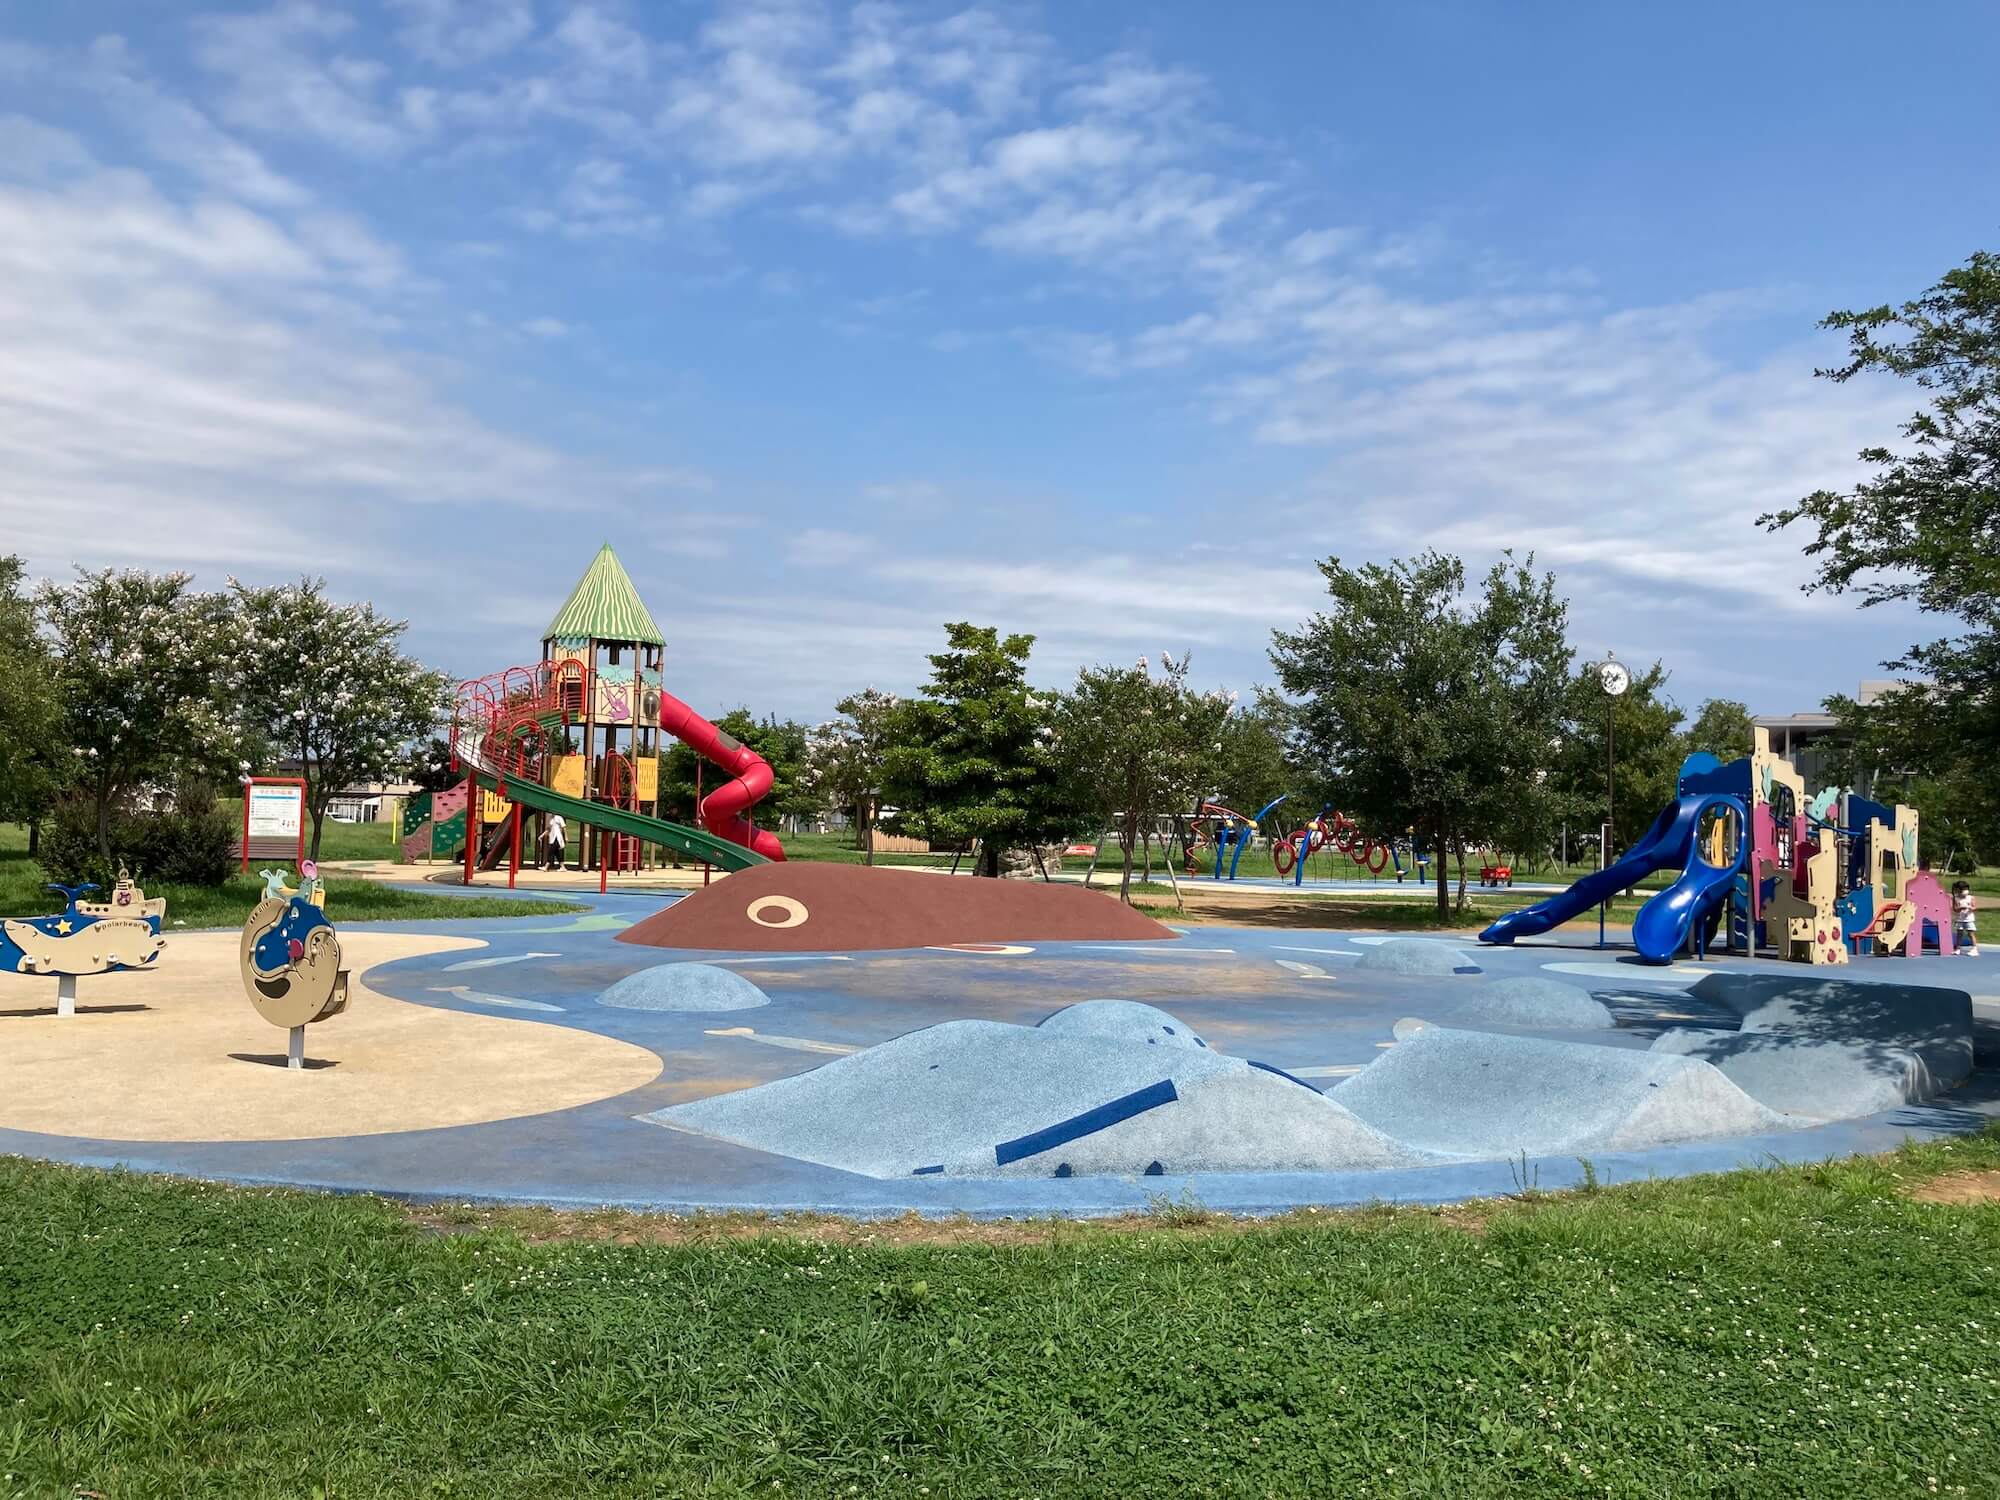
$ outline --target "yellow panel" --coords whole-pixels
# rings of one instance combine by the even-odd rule
[[[643,756],[635,758],[636,800],[643,804],[658,801],[659,763],[657,756]]]
[[[494,792],[482,789],[481,818],[482,823],[492,824],[504,821],[510,811],[511,803]]]
[[[584,795],[586,771],[586,757],[582,755],[566,755],[555,758],[552,789],[563,795],[580,798]]]

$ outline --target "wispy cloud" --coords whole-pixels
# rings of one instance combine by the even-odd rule
[[[1197,644],[1206,669],[1245,683],[1261,673],[1267,635],[1319,603],[1316,555],[1383,556],[1434,543],[1481,558],[1508,544],[1558,568],[1592,639],[1671,642],[1740,674],[1745,655],[1822,654],[1839,612],[1799,596],[1796,542],[1757,533],[1752,516],[1851,472],[1852,450],[1903,415],[1893,396],[1812,382],[1813,351],[1740,329],[1808,315],[1779,290],[1728,288],[1663,301],[1581,266],[1523,267],[1467,231],[1350,214],[1302,150],[1238,128],[1245,104],[1188,60],[1067,44],[1060,13],[744,0],[695,15],[609,1],[555,7],[530,0],[387,0],[386,23],[311,0],[281,0],[61,49],[0,41],[0,401],[0,520],[53,556],[32,520],[61,507],[98,558],[347,568],[393,592],[435,573],[452,650],[487,648],[466,622],[495,610],[461,556],[440,569],[404,538],[419,514],[494,538],[486,560],[540,580],[585,514],[656,564],[686,594],[682,650],[756,660],[788,707],[820,708],[851,677],[912,686],[940,619],[972,614],[1038,633],[1049,673],[1105,653]],[[1168,427],[1205,468],[1179,489],[1147,450]],[[1072,399],[1105,421],[1052,437],[1034,419]],[[939,384],[995,428],[939,430]],[[1143,469],[1162,492],[1156,516],[1131,496],[1119,469]],[[762,330],[783,330],[784,356],[747,348]],[[857,353],[798,361],[814,338]]]

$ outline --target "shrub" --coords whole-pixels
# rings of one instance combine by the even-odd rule
[[[81,797],[60,803],[43,830],[36,858],[50,881],[69,886],[90,883],[109,890],[122,867],[139,881],[217,887],[231,874],[237,831],[236,821],[219,806],[211,789],[189,786],[178,791],[172,804],[161,810],[114,806],[109,826],[110,858],[98,853],[94,803]]]
[[[126,811],[114,807],[110,821],[112,856],[108,861],[98,854],[94,803],[84,798],[72,798],[59,802],[42,828],[36,858],[48,880],[72,887],[88,883],[107,889],[116,878],[121,855],[130,859],[124,842],[131,819]]]
[[[149,879],[161,882],[212,887],[221,886],[231,874],[238,831],[237,822],[218,804],[212,792],[204,790],[192,795],[184,793],[172,809],[143,816],[136,821],[135,838],[138,865]]]

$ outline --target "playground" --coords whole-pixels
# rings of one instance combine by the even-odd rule
[[[1470,941],[1203,928],[1146,939],[996,941],[924,948],[670,950],[621,939],[672,936],[657,896],[608,894],[581,917],[361,929],[342,934],[359,981],[348,1014],[310,1030],[303,1073],[271,1067],[270,1034],[230,991],[234,946],[220,935],[179,940],[175,969],[85,977],[75,1017],[25,1013],[9,979],[10,1053],[0,1150],[71,1162],[442,1199],[881,1214],[1094,1215],[1136,1210],[1165,1190],[1232,1212],[1392,1199],[1431,1202],[1506,1193],[1526,1165],[1546,1187],[1578,1180],[1618,1181],[1863,1152],[1969,1128],[2000,1110],[2000,1078],[1974,1059],[2000,996],[2000,960],[1929,959],[1856,965],[1831,986],[1797,965],[1736,959],[1649,965],[1580,940],[1483,948]],[[959,891],[979,884],[925,873],[853,872]],[[725,897],[735,876],[681,901]]]
[[[1831,787],[1813,792],[1762,735],[1738,761],[1691,755],[1670,803],[1632,850],[1567,886],[1521,883],[1490,853],[1470,862],[1489,896],[1523,904],[1477,932],[1377,932],[1166,921],[1068,881],[954,878],[944,871],[787,862],[782,839],[756,822],[772,767],[664,688],[662,631],[607,545],[543,634],[541,659],[460,684],[449,741],[460,782],[412,801],[399,829],[406,854],[452,860],[465,900],[529,900],[521,877],[549,842],[598,888],[563,915],[348,925],[302,845],[300,783],[252,781],[243,811],[243,860],[278,858],[243,930],[162,937],[165,904],[125,882],[103,903],[71,890],[64,913],[6,925],[0,996],[9,1029],[0,1149],[59,1161],[434,1199],[691,1209],[1089,1217],[1132,1211],[1167,1191],[1236,1213],[1385,1200],[1440,1202],[1505,1193],[1528,1172],[1541,1184],[1649,1178],[1864,1152],[1974,1128],[2000,1108],[1989,1027],[2000,1019],[2000,957],[1955,953],[1943,891],[1922,861],[1916,814]],[[1370,889],[1435,873],[1414,838],[1369,832],[1333,807],[1286,824],[1277,799],[1248,816],[1207,797],[1161,830],[1162,853],[1194,884],[1288,891]],[[664,818],[660,760],[670,738],[702,757],[693,825]],[[694,889],[631,889],[665,853],[701,873]],[[1608,901],[1661,875],[1624,932],[1601,922]]]

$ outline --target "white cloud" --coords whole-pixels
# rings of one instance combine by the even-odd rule
[[[384,53],[341,11],[307,0],[201,17],[188,32],[207,92],[181,100],[117,37],[66,55],[0,42],[11,107],[24,82],[93,99],[159,172],[111,168],[119,136],[75,136],[19,114],[1,120],[0,292],[0,504],[67,505],[129,557],[193,558],[208,535],[257,558],[297,549],[301,515],[315,551],[386,569],[382,539],[414,504],[519,509],[596,500],[646,521],[680,557],[731,551],[713,516],[687,527],[655,508],[714,481],[669,461],[600,468],[478,421],[451,394],[469,368],[570,331],[534,303],[479,307],[476,295],[536,297],[537,255],[620,275],[620,261],[708,288],[799,293],[788,315],[929,351],[976,349],[1000,366],[1020,348],[1085,377],[1084,399],[1213,425],[1216,472],[1257,471],[1215,502],[1224,531],[1283,538],[1217,589],[1165,586],[1181,554],[1142,560],[1085,495],[1067,549],[1117,544],[1074,569],[1037,559],[1049,529],[1021,522],[970,540],[979,490],[921,448],[869,456],[934,478],[836,487],[808,530],[736,550],[789,563],[838,558],[896,597],[881,630],[838,625],[860,604],[832,594],[787,595],[784,619],[855,651],[934,645],[936,618],[986,610],[1039,633],[1059,657],[1185,638],[1255,674],[1268,626],[1292,624],[1317,601],[1314,554],[1390,555],[1430,542],[1482,558],[1509,542],[1559,567],[1592,636],[1663,639],[1667,619],[1719,656],[1815,651],[1836,607],[1799,598],[1797,539],[1763,537],[1749,518],[1850,473],[1852,451],[1902,416],[1897,398],[1811,382],[1807,349],[1737,354],[1745,321],[1793,311],[1769,299],[1711,296],[1654,308],[1580,270],[1529,271],[1423,224],[1365,226],[1307,208],[1311,166],[1231,129],[1220,92],[1195,72],[1130,51],[1073,57],[1011,10],[917,13],[890,5],[728,4],[670,41],[653,6],[390,0],[398,40]],[[488,218],[454,227],[458,276],[433,316],[420,241],[403,244],[318,192],[315,147],[359,156],[387,196],[462,192]],[[551,401],[547,418],[609,436],[617,422]],[[876,243],[816,260],[813,235],[869,235]],[[579,242],[493,245],[517,224]],[[897,541],[870,540],[870,513],[895,507]],[[729,217],[755,208],[759,231],[731,244]],[[731,615],[746,641],[776,640],[775,627]],[[463,367],[423,351],[446,328]],[[1182,495],[1160,501],[1177,518],[1208,502]],[[1136,441],[1111,415],[1104,442]],[[890,675],[880,657],[845,667]]]
[[[487,425],[451,401],[437,371],[376,341],[372,308],[339,292],[347,268],[374,239],[355,223],[300,236],[240,205],[172,198],[136,171],[103,169],[62,187],[0,186],[0,473],[0,526],[42,571],[60,570],[73,549],[88,560],[277,574],[302,568],[341,569],[354,578],[425,578],[436,571],[423,557],[400,558],[394,543],[412,507],[480,507],[488,525],[500,513],[605,503],[649,489],[653,516],[663,475],[611,474]]]
[[[91,154],[80,138],[69,132],[17,114],[0,114],[0,170],[19,179],[40,180],[61,176],[93,165]]]
[[[555,207],[526,210],[517,216],[526,228],[556,231],[573,238],[608,237],[648,238],[659,233],[666,224],[665,215],[651,207],[646,197],[632,186],[626,163],[603,156],[591,156],[575,164],[555,200]]]
[[[353,23],[348,16],[304,0],[283,0],[269,11],[204,15],[195,20],[195,59],[224,82],[221,110],[235,124],[276,134],[298,136],[361,155],[383,155],[404,145],[404,132],[377,95],[384,68],[376,61],[348,54],[320,55],[323,47],[348,37]]]
[[[1121,166],[1137,154],[1141,138],[1132,131],[1107,129],[1096,125],[1081,124],[1028,130],[1001,138],[990,148],[994,165],[1005,178],[1022,183]]]
[[[566,49],[600,83],[644,79],[650,70],[651,45],[639,31],[587,3],[569,12],[553,33],[555,41]]]
[[[532,35],[535,23],[531,0],[389,0],[391,8],[405,19],[400,38],[424,60],[447,68],[482,63],[511,50]]]

